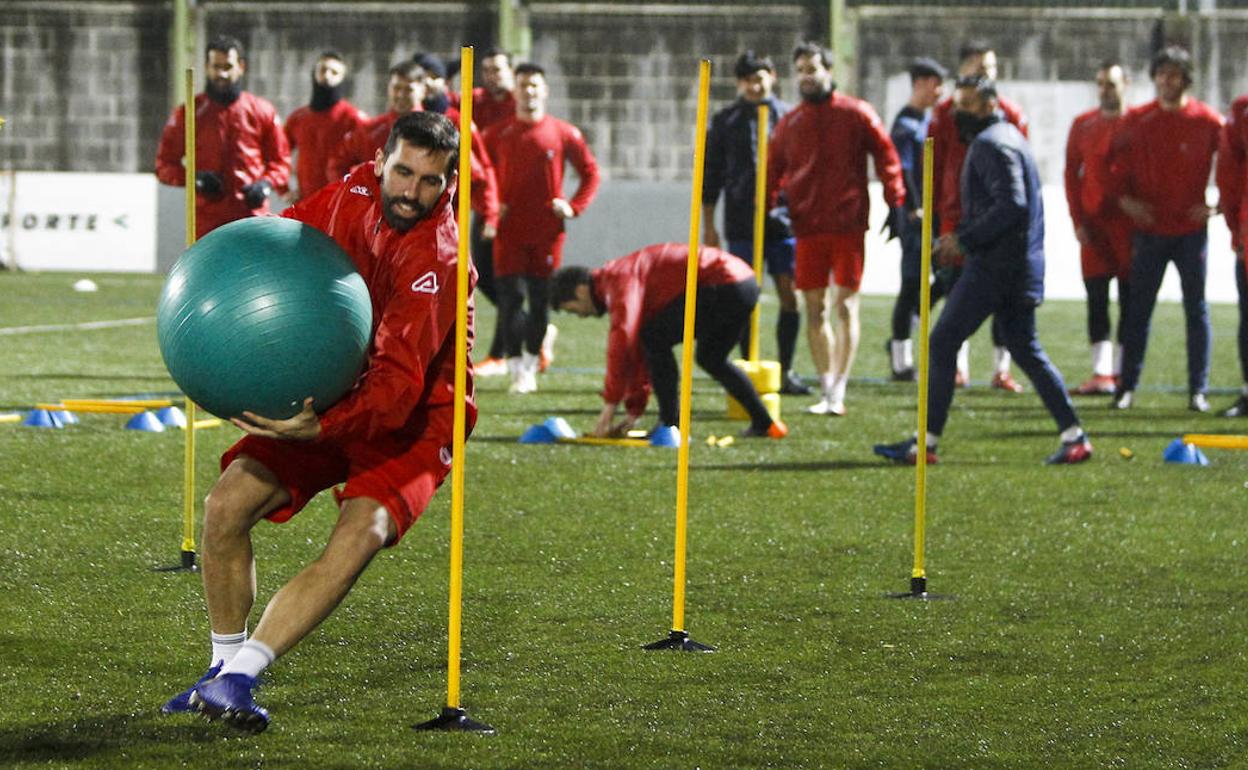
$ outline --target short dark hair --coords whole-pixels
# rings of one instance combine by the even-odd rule
[[[340,51],[332,49],[322,51],[318,56],[317,59],[334,59],[345,63],[346,61],[344,57]]]
[[[911,61],[908,67],[908,73],[912,83],[917,80],[923,78],[937,78],[944,80],[947,76],[947,70],[934,59],[927,57],[917,57]]]
[[[739,80],[745,80],[760,71],[776,72],[773,61],[765,55],[759,56],[753,49],[748,49],[739,55],[735,63],[734,70],[735,77]]]
[[[962,63],[975,56],[982,56],[989,52],[995,51],[993,45],[986,40],[982,39],[972,39],[964,42],[959,49],[959,63]]]
[[[977,74],[960,76],[956,82],[956,88],[960,89],[965,88],[973,88],[981,99],[996,99],[998,96],[996,82],[992,79],[982,75]]]
[[[230,50],[236,51],[239,59],[243,60],[246,58],[243,44],[235,37],[228,35],[217,35],[210,40],[206,48],[206,56],[214,51],[219,52],[228,56]]]
[[[500,56],[504,57],[509,66],[512,63],[511,56],[507,51],[497,46],[490,46],[484,50],[480,56],[480,59],[494,58],[495,57]]]
[[[591,272],[587,267],[580,265],[569,265],[557,269],[550,278],[549,291],[550,308],[558,311],[564,303],[576,299],[576,288],[581,285],[592,285]]]
[[[440,113],[420,111],[404,114],[395,121],[384,147],[384,151],[387,156],[394,152],[400,139],[413,146],[436,152],[450,151],[446,173],[450,176],[456,170],[458,162],[459,134],[452,122]]]
[[[833,56],[831,50],[813,41],[805,41],[797,45],[794,49],[791,59],[795,62],[800,58],[804,56],[811,57],[818,57],[825,68],[831,68],[833,65]]]
[[[388,73],[389,77],[398,76],[410,80],[415,79],[425,72],[425,68],[415,61],[411,60],[406,60],[397,63],[391,67]]]
[[[1190,53],[1184,47],[1174,44],[1165,47],[1155,54],[1150,63],[1149,74],[1150,78],[1155,77],[1158,71],[1164,66],[1171,65],[1179,67],[1184,75],[1185,85],[1190,85],[1192,81],[1192,62]]]
[[[540,75],[545,79],[546,73],[543,67],[533,62],[523,62],[515,66],[513,72],[517,78],[523,75]]]

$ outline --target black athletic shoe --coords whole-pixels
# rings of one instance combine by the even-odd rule
[[[804,383],[800,376],[796,374],[793,370],[789,370],[784,373],[781,384],[780,393],[786,395],[811,395],[812,389]]]
[[[893,371],[891,377],[892,381],[897,382],[913,382],[917,381],[917,372],[913,367],[898,371]]]
[[[873,448],[874,454],[897,463],[913,465],[917,464],[918,448],[916,439],[912,438],[900,442],[889,444],[876,444]],[[929,447],[927,451],[926,464],[933,465],[938,462],[936,447]]]
[[[1237,401],[1232,406],[1221,412],[1221,416],[1226,417],[1248,417],[1248,395],[1241,395]]]

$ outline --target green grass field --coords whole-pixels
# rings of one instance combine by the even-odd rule
[[[151,572],[178,559],[183,435],[124,431],[122,416],[90,415],[62,432],[0,423],[0,766],[16,768],[390,768],[1245,767],[1248,725],[1244,710],[1248,534],[1243,505],[1248,455],[1211,449],[1209,468],[1163,464],[1162,448],[1183,432],[1246,432],[1248,423],[1186,412],[1181,311],[1161,305],[1137,409],[1112,414],[1103,398],[1079,404],[1098,454],[1082,467],[1047,468],[1040,462],[1057,444],[1054,426],[1032,391],[1018,397],[982,388],[991,361],[986,330],[976,336],[971,368],[980,386],[957,394],[939,465],[929,471],[928,587],[952,601],[893,601],[884,594],[907,589],[912,557],[913,471],[878,462],[870,446],[913,430],[915,387],[884,382],[888,298],[865,299],[862,346],[844,419],[807,417],[803,400],[785,399],[790,438],[710,448],[703,439],[741,428],[723,419],[723,397],[708,378],[694,379],[686,626],[694,638],[720,648],[712,655],[641,651],[671,628],[675,451],[518,445],[522,429],[555,414],[586,430],[598,411],[605,325],[563,316],[557,360],[535,396],[509,397],[499,378],[480,383],[481,418],[467,453],[463,705],[499,730],[496,736],[415,733],[409,726],[435,716],[445,701],[449,488],[445,488],[400,546],[380,554],[338,613],[268,672],[259,700],[274,714],[268,733],[243,739],[194,717],[160,717],[157,707],[206,668],[208,630],[197,576]],[[97,276],[98,294],[75,294],[71,275],[0,275],[0,413],[27,408],[37,400],[171,392],[150,323],[92,330],[11,332],[11,327],[151,317],[162,280],[152,276]],[[256,529],[260,608],[278,586],[319,552],[335,517],[324,495],[290,524]],[[1070,382],[1088,374],[1082,304],[1050,303],[1040,313],[1042,340]],[[1238,383],[1233,307],[1215,306],[1214,407],[1226,407]],[[216,456],[238,433],[229,427],[202,431],[196,483],[202,496],[216,476]],[[775,303],[764,305],[764,353],[770,352]],[[479,328],[493,325],[487,303]]]

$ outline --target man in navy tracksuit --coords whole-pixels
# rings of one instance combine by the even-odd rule
[[[936,462],[936,446],[946,423],[955,385],[956,354],[960,345],[992,314],[1001,322],[1008,350],[1032,382],[1059,428],[1062,446],[1046,460],[1050,464],[1074,464],[1091,458],[1092,447],[1078,420],[1062,378],[1045,353],[1037,338],[1035,312],[1043,298],[1044,266],[1043,237],[1043,209],[1038,172],[1029,145],[1018,129],[1000,117],[994,81],[980,76],[969,76],[958,80],[955,117],[960,133],[969,146],[960,181],[963,216],[955,232],[942,236],[937,246],[937,257],[943,262],[965,256],[964,272],[951,291],[944,310],[930,337],[929,422],[926,443],[928,463]],[[875,454],[902,462],[915,463],[918,437],[897,443],[876,445]]]

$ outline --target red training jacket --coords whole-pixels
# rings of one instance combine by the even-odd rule
[[[513,93],[507,92],[505,98],[500,100],[495,99],[484,87],[473,88],[472,96],[473,104],[473,121],[483,131],[498,123],[502,122],[515,115],[515,101]]]
[[[286,192],[290,174],[290,151],[276,110],[269,102],[244,90],[231,105],[223,105],[202,92],[195,97],[196,142],[196,171],[213,171],[222,178],[223,194],[212,197],[196,194],[196,236],[200,237],[219,226],[239,219],[270,211],[267,199],[259,208],[251,209],[243,200],[242,187],[266,179],[277,192]],[[159,180],[167,185],[186,186],[184,106],[178,106],[163,128],[156,159],[156,173]]]
[[[1205,203],[1205,193],[1222,129],[1222,118],[1213,108],[1189,96],[1186,105],[1176,110],[1163,110],[1156,100],[1128,111],[1111,147],[1110,170],[1114,193],[1118,196],[1129,195],[1151,206],[1154,220],[1150,226],[1136,226],[1140,232],[1173,237],[1203,230],[1207,222],[1192,219],[1189,213],[1192,208]]]
[[[481,218],[484,223],[497,228],[499,220],[499,202],[497,176],[475,118],[470,125],[471,150],[470,155],[470,169],[472,181],[470,206]],[[458,130],[460,125],[460,112],[456,106],[449,106],[445,114]]]
[[[452,439],[458,234],[454,210],[450,204],[454,189],[447,189],[427,216],[404,234],[391,228],[382,215],[379,181],[369,165],[359,167],[345,180],[331,184],[282,213],[311,225],[330,235],[351,258],[369,290],[373,313],[373,336],[365,372],[344,398],[320,415],[322,440],[343,444],[373,440],[388,433],[414,438],[432,435],[448,441]],[[469,284],[467,380],[467,425],[470,431],[476,420],[472,371],[473,308],[471,294],[477,276],[470,264]]]
[[[1221,207],[1232,236],[1233,247],[1241,252],[1243,248],[1245,227],[1248,223],[1248,202],[1244,201],[1248,193],[1248,94],[1236,99],[1232,104],[1221,133],[1216,166],[1216,182],[1218,187]]]
[[[960,221],[961,217],[960,189],[962,168],[967,152],[967,145],[961,141],[954,118],[954,107],[952,98],[946,98],[934,108],[928,134],[935,139],[933,166],[933,200],[939,219],[939,234],[953,233]],[[1003,97],[998,97],[998,104],[1006,120],[1013,124],[1027,137],[1028,133],[1028,120],[1018,105]]]
[[[661,243],[649,246],[610,262],[591,272],[591,288],[595,304],[610,314],[610,328],[607,346],[607,368],[602,396],[606,404],[624,402],[629,413],[636,416],[644,413],[650,390],[648,372],[640,339],[641,328],[669,304],[684,295],[689,251],[687,243]],[[697,282],[699,286],[714,286],[736,283],[754,277],[753,270],[745,261],[717,248],[702,246],[699,250]]]
[[[596,194],[600,181],[598,165],[580,131],[572,125],[551,116],[546,116],[533,124],[514,118],[485,130],[484,141],[498,178],[500,203],[504,212],[500,218],[498,238],[514,244],[546,245],[554,241],[564,230],[564,220],[551,211],[551,201],[562,196],[565,161],[571,164],[580,179],[577,191],[568,202],[578,216],[590,203]]]
[[[331,181],[336,181],[342,177],[331,177],[326,174],[331,153],[341,144],[346,135],[368,122],[368,116],[345,99],[341,99],[327,110],[315,111],[306,105],[295,110],[286,120],[285,131],[291,150],[298,153],[295,168],[300,197],[308,197]]]
[[[1121,124],[1123,115],[1107,116],[1098,107],[1077,116],[1071,126],[1066,147],[1066,163],[1064,173],[1065,189],[1070,215],[1076,227],[1086,226],[1090,222],[1111,218],[1119,219],[1123,216],[1110,192],[1109,154],[1114,133]]]
[[[883,184],[885,200],[891,208],[905,203],[905,189],[899,157],[884,124],[867,102],[834,92],[827,100],[816,102],[802,101],[776,124],[769,143],[767,177],[768,199],[773,206],[780,192],[786,196],[794,233],[797,237],[865,232],[868,226],[869,204],[867,182],[867,156],[873,157],[876,174]]]
[[[337,181],[342,179],[352,172],[353,168],[361,163],[374,161],[377,150],[383,148],[391,130],[400,115],[392,110],[374,118],[344,136],[342,140],[330,153],[327,161],[326,172],[327,178]]]

